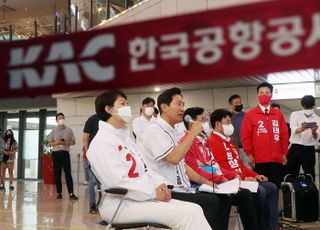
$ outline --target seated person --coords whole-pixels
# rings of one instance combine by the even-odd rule
[[[215,159],[221,167],[234,172],[240,176],[242,180],[259,181],[258,193],[254,193],[255,204],[257,205],[257,211],[262,210],[265,211],[258,214],[258,221],[261,229],[278,229],[278,214],[277,210],[278,198],[278,193],[276,185],[268,181],[268,179],[263,175],[259,175],[244,165],[240,158],[237,147],[233,144],[230,137],[233,133],[234,128],[233,127],[231,118],[232,114],[231,112],[225,109],[217,109],[211,113],[210,121],[213,131],[208,140],[209,144]]]
[[[160,113],[155,123],[151,124],[144,133],[142,140],[143,145],[142,156],[145,162],[150,169],[159,173],[174,186],[172,197],[179,200],[193,202],[200,205],[212,229],[224,230],[228,230],[228,222],[231,205],[231,201],[228,195],[217,196],[216,194],[202,193],[196,193],[195,189],[191,187],[190,180],[198,184],[207,184],[213,187],[213,182],[202,177],[195,172],[190,167],[186,166],[184,158],[187,151],[190,147],[194,139],[203,129],[201,122],[195,122],[190,131],[190,134],[183,143],[179,144],[179,140],[176,134],[175,125],[183,121],[184,107],[184,102],[183,97],[179,88],[172,88],[164,91],[157,97],[157,103]],[[201,229],[200,227],[195,229]]]
[[[193,203],[178,201],[171,198],[171,190],[167,189],[166,180],[161,176],[147,169],[140,157],[140,153],[130,135],[127,124],[132,116],[131,109],[128,105],[126,97],[121,91],[115,90],[111,90],[103,93],[96,98],[95,103],[96,112],[100,119],[99,124],[99,130],[95,137],[92,141],[87,154],[92,170],[98,179],[102,184],[103,189],[116,187],[128,189],[125,199],[113,223],[124,223],[153,222],[166,225],[172,229],[186,230],[203,229],[207,230],[211,229],[203,214],[201,207]],[[118,205],[121,198],[117,195],[107,194],[98,209],[103,220],[110,221]]]
[[[220,168],[218,163],[214,161],[213,156],[208,145],[206,133],[209,133],[207,129],[204,133],[200,133],[194,140],[185,157],[186,163],[189,166],[200,175],[211,181],[214,181],[214,183],[219,184],[229,179],[233,179],[237,176],[239,177],[236,172],[225,170]],[[245,189],[241,189],[237,194],[231,195],[231,202],[233,206],[238,206],[240,215],[244,229],[248,230],[250,229],[255,230],[259,228],[256,213],[254,202],[252,194],[249,190]],[[197,121],[202,123],[204,128],[208,129],[210,127],[205,117],[203,108],[193,107],[186,110],[184,114],[184,124],[187,130],[184,136],[180,139],[181,144],[187,137],[192,126],[192,122],[187,122],[185,118],[186,116],[190,116],[193,121]],[[208,173],[203,167],[207,167],[212,168]]]

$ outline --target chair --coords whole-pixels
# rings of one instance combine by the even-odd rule
[[[116,230],[128,229],[141,228],[145,228],[149,229],[152,227],[164,229],[170,229],[169,227],[161,224],[155,223],[146,222],[134,223],[113,223],[114,220],[123,201],[125,197],[125,196],[128,192],[128,190],[123,188],[112,188],[104,190],[104,193],[114,194],[119,195],[123,196],[122,197],[114,214],[109,223],[108,222],[103,220],[98,223],[101,225],[106,226],[106,229],[110,229],[112,228]],[[97,184],[98,198],[96,206],[99,207],[100,204],[103,197],[102,191],[101,188],[101,184],[97,178],[96,177]]]
[[[234,206],[232,206],[229,218],[234,218],[236,219],[236,223],[235,223],[239,230],[243,230],[243,227],[239,212],[238,211],[238,207]]]

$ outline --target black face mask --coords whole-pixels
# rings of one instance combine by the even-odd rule
[[[235,105],[235,108],[234,108],[236,112],[241,112],[243,108],[243,104],[239,105]]]
[[[7,138],[5,139],[12,138],[12,134],[8,134],[4,136]]]

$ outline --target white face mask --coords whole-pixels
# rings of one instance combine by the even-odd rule
[[[234,128],[232,124],[228,124],[230,125],[222,125],[223,129],[223,132],[225,136],[229,137],[233,134],[234,130]]]
[[[144,114],[147,116],[152,116],[152,115],[154,112],[154,107],[146,107],[144,111]]]
[[[310,116],[314,113],[314,110],[312,109],[306,110],[308,109],[305,109],[303,110],[305,115],[309,117]]]
[[[58,125],[64,125],[65,121],[64,119],[60,119],[59,121],[58,119]]]
[[[125,123],[129,123],[132,119],[132,114],[131,107],[129,106],[124,106],[126,107],[117,108],[117,113],[121,118],[121,119],[125,121]]]
[[[210,134],[211,129],[210,128],[209,122],[204,122],[206,123],[202,123],[203,128],[205,133],[209,136]]]

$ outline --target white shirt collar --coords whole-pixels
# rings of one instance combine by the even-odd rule
[[[213,130],[213,134],[214,133],[219,136],[224,140],[229,142],[231,139],[230,137],[226,137],[226,136],[220,133]]]
[[[150,117],[152,118],[148,120],[143,114],[140,116],[143,121],[148,122],[154,121],[156,118],[154,116]]]
[[[265,109],[269,110],[268,111],[269,114],[270,110],[270,105],[269,105],[266,107],[265,107],[260,104],[259,105],[259,106],[261,109],[263,113],[265,113]]]
[[[170,133],[174,133],[175,129],[171,126],[170,125],[169,123],[160,116],[160,117],[157,118],[157,122],[167,131],[172,132]]]
[[[118,136],[122,136],[123,138],[123,135],[128,133],[128,129],[127,127],[123,128],[116,128],[110,124],[106,122],[100,120],[99,123],[99,130],[102,129],[100,130],[105,130],[110,131],[114,133]]]

